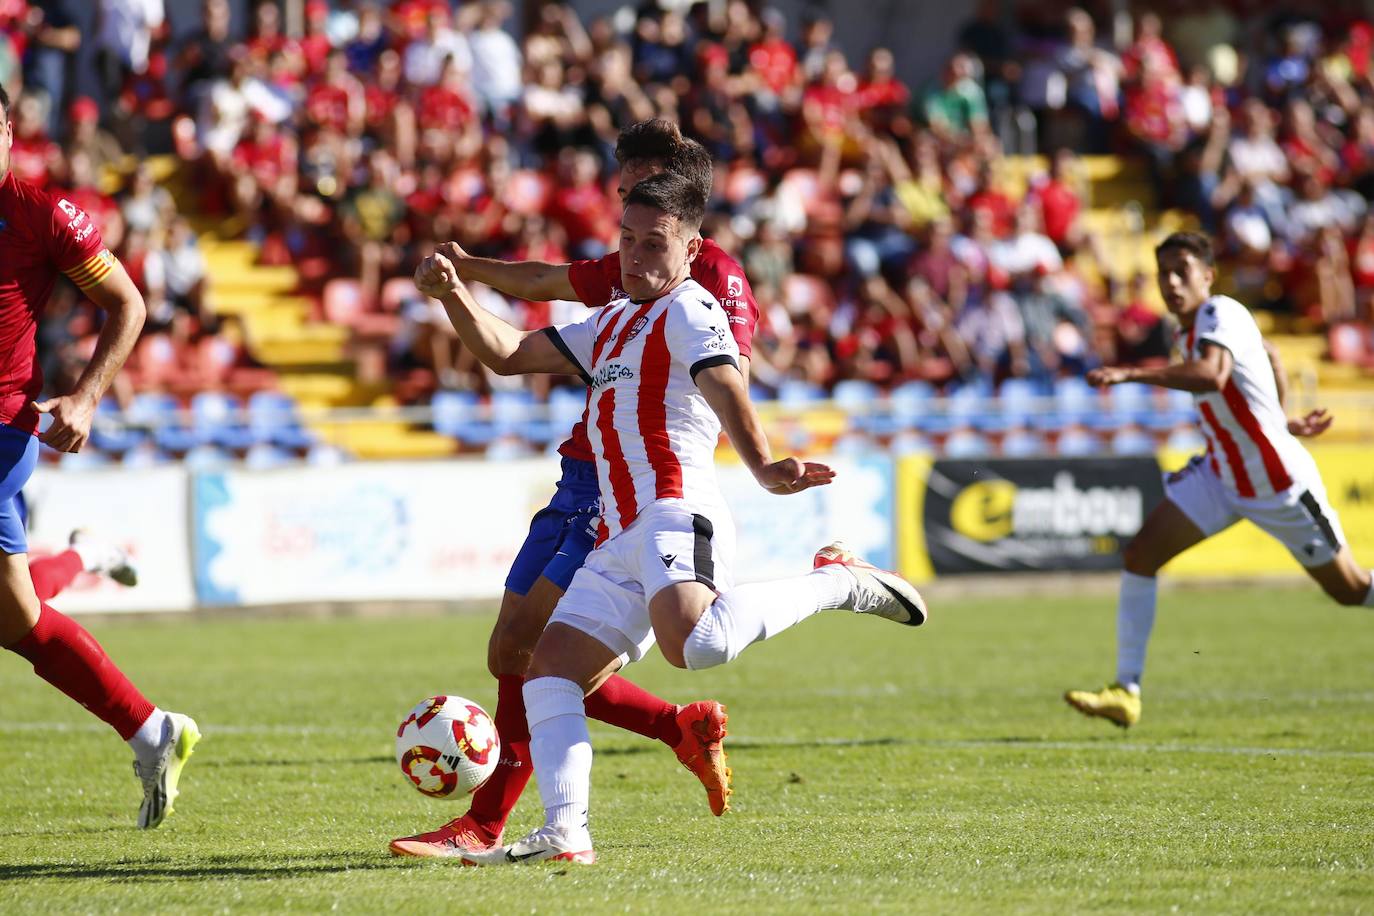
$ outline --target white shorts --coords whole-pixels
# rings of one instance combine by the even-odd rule
[[[734,552],[734,524],[727,511],[714,507],[704,512],[680,499],[663,499],[650,504],[629,527],[591,552],[575,576],[549,619],[585,632],[608,647],[626,663],[640,660],[656,641],[649,615],[649,601],[665,587],[682,582],[701,582],[719,593],[732,587],[731,563]]]
[[[1241,519],[1247,519],[1281,542],[1303,567],[1317,567],[1333,561],[1346,542],[1338,517],[1329,504],[1323,483],[1315,473],[1299,479],[1287,490],[1269,497],[1243,498],[1234,493],[1217,475],[1204,455],[1197,455],[1183,469],[1165,476],[1165,494],[1207,537],[1218,533]]]

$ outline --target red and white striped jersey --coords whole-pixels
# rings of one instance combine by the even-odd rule
[[[1242,499],[1278,495],[1315,472],[1315,465],[1307,451],[1287,429],[1287,419],[1279,400],[1272,365],[1264,346],[1261,333],[1250,311],[1235,299],[1217,295],[1205,301],[1187,338],[1187,359],[1199,359],[1205,342],[1225,347],[1233,356],[1233,369],[1222,391],[1193,394],[1203,433],[1208,443],[1208,460],[1219,477]]]
[[[641,304],[624,297],[613,301],[585,321],[547,329],[556,346],[579,367],[589,388],[588,431],[597,467],[603,507],[598,545],[628,527],[643,509],[656,500],[678,498],[703,509],[723,505],[715,476],[714,453],[722,428],[694,381],[699,371],[722,364],[738,365],[739,351],[726,314],[719,302],[696,281],[688,279],[664,296]]]

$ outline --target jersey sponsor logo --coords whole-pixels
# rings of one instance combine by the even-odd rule
[[[726,286],[727,296],[732,299],[742,298],[744,285],[742,277],[731,274],[727,275]]]
[[[639,317],[631,326],[626,333],[624,339],[624,343],[628,343],[638,336],[648,324],[648,317]]]
[[[634,378],[635,374],[632,368],[618,362],[612,362],[604,365],[595,371],[591,378],[591,386],[593,390],[597,390],[615,382]]]
[[[672,565],[676,558],[677,554],[670,554],[668,555],[659,555],[659,559],[663,562],[665,569],[671,568]]]
[[[729,338],[726,329],[719,327],[712,327],[713,337],[703,345],[706,350],[725,350],[729,348]]]
[[[95,230],[95,227],[93,223],[88,223],[87,225],[75,233],[75,240],[79,242],[85,241]]]
[[[62,197],[57,203],[58,208],[70,218],[75,219],[82,211],[68,200]]]

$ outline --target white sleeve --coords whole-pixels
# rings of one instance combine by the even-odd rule
[[[591,385],[593,354],[596,335],[595,321],[596,313],[583,320],[584,321],[547,327],[544,330],[559,351],[578,368],[578,373],[586,384]]]
[[[1257,327],[1251,314],[1243,305],[1231,299],[1219,298],[1206,301],[1200,308],[1196,323],[1198,340],[1214,343],[1231,351],[1233,355],[1240,353],[1257,332]]]
[[[738,346],[729,328],[728,317],[718,302],[708,295],[702,296],[681,296],[671,303],[667,311],[665,331],[668,347],[673,359],[688,367],[693,380],[701,370],[714,366],[728,364],[738,367]]]

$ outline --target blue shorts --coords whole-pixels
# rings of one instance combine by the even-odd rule
[[[506,590],[525,596],[539,577],[546,577],[565,592],[574,574],[594,547],[600,512],[599,484],[594,463],[563,457],[562,474],[551,502],[533,517],[528,535],[519,551],[505,582]]]
[[[26,514],[20,491],[28,481],[36,466],[39,450],[38,438],[30,433],[0,423],[0,552],[7,555],[27,553],[25,526]]]

